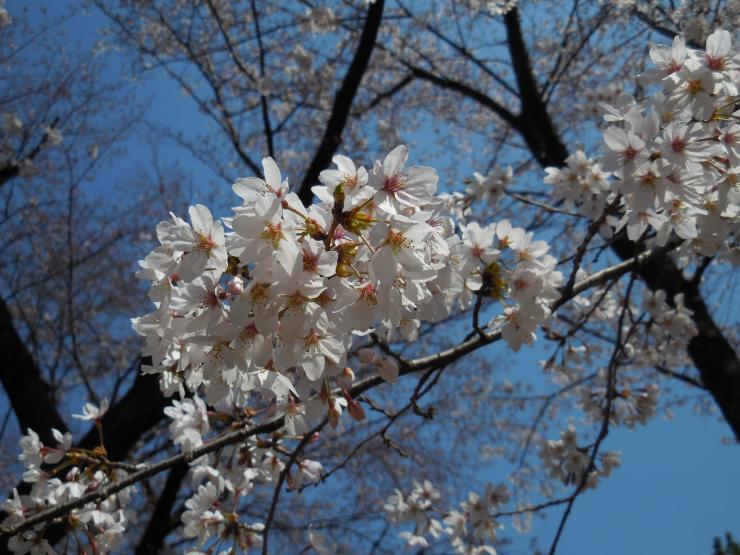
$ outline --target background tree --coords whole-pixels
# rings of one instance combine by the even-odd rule
[[[455,181],[477,169],[462,201],[481,223],[507,218],[549,240],[567,278],[564,293],[572,292],[578,269],[617,268],[619,259],[634,262],[646,244],[629,242],[624,233],[602,239],[597,232],[607,218],[619,218],[616,205],[604,212],[552,197],[552,184],[543,184],[543,167],[573,168],[581,142],[590,156],[598,151],[598,101],[619,105],[621,90],[644,93],[634,76],[646,69],[645,44],[683,30],[699,46],[717,25],[732,29],[737,17],[729,3],[697,4],[679,10],[657,3],[639,7],[573,2],[563,11],[561,4],[421,3],[387,2],[330,4],[267,2],[102,2],[94,2],[110,20],[110,40],[131,50],[140,79],[161,69],[183,89],[213,124],[203,135],[186,136],[171,128],[158,131],[186,148],[227,183],[245,175],[263,175],[259,161],[264,154],[275,157],[306,205],[320,173],[338,151],[362,160],[366,151],[385,152],[405,138],[416,142],[415,159],[438,159],[446,191],[460,190]],[[395,544],[380,507],[394,488],[409,491],[409,476],[423,476],[444,489],[445,498],[462,499],[462,483],[474,480],[483,454],[511,464],[517,515],[524,526],[534,507],[570,506],[585,487],[575,479],[567,496],[556,497],[543,454],[570,414],[581,414],[603,385],[599,368],[607,367],[622,391],[648,392],[659,381],[666,407],[693,391],[709,392],[737,437],[740,426],[740,370],[731,341],[733,331],[716,323],[701,288],[732,279],[726,266],[716,262],[733,254],[726,246],[698,257],[687,242],[676,256],[663,251],[644,257],[631,278],[616,274],[589,301],[593,311],[611,312],[615,318],[594,322],[566,306],[542,332],[548,342],[543,364],[555,384],[533,384],[506,372],[507,361],[500,351],[474,353],[466,357],[462,371],[430,366],[419,380],[360,394],[369,418],[336,434],[321,432],[331,441],[300,442],[284,455],[288,464],[304,455],[322,461],[329,474],[341,468],[352,480],[328,479],[324,492],[290,496],[290,512],[279,510],[279,488],[257,488],[238,512],[248,519],[271,519],[275,550],[305,544],[308,524],[320,525],[336,539],[376,550]],[[117,230],[107,240],[89,231],[69,229],[81,205],[78,186],[67,185],[63,202],[52,202],[63,232],[30,234],[24,219],[16,252],[8,249],[8,303],[18,289],[34,302],[17,300],[15,320],[3,316],[3,351],[14,354],[3,370],[3,383],[22,429],[34,428],[47,446],[55,443],[49,429],[67,430],[60,414],[23,410],[30,405],[60,400],[65,408],[83,394],[94,403],[107,396],[115,402],[101,421],[109,460],[149,460],[174,451],[162,438],[165,402],[154,386],[156,379],[139,375],[135,342],[112,331],[119,316],[142,312],[132,292],[130,261],[142,256],[121,243],[142,229],[102,211],[107,224],[89,229]],[[669,304],[681,293],[697,328],[684,353],[677,350],[630,363],[610,357],[623,342],[624,307],[643,285],[653,291],[664,290]],[[123,541],[143,552],[155,550],[177,526],[190,492],[182,460],[164,477],[152,477],[135,503],[151,518]],[[392,350],[407,360],[456,346],[456,339],[496,315],[496,305],[479,295],[477,304],[440,324],[421,327],[418,341],[403,347],[373,338],[367,346]],[[28,160],[58,153],[73,133],[60,122],[86,119],[47,109],[34,133],[14,144],[5,164],[17,183]],[[592,405],[591,422],[581,432],[593,440],[578,443],[596,457],[611,420]],[[86,129],[87,144],[77,143],[75,165],[105,140]],[[89,234],[102,242],[77,255],[68,254]],[[107,109],[84,100],[92,122]],[[93,427],[78,445],[95,447],[98,435]],[[18,210],[38,211],[30,197],[22,196]],[[34,263],[55,252],[42,268],[26,267],[28,252]],[[374,375],[373,367],[356,366],[358,379]],[[7,110],[6,127],[20,130],[11,116],[23,108]],[[75,263],[89,252],[89,275]],[[656,346],[649,337],[637,347],[646,352]],[[69,255],[59,273],[57,253]],[[21,308],[45,303],[24,317]],[[116,394],[135,377],[127,395]],[[710,396],[702,394],[697,402],[706,408]],[[65,174],[52,166],[41,175]],[[101,259],[122,264],[118,269],[100,263]],[[77,379],[60,381],[64,372],[74,373]],[[149,196],[140,206],[158,208]],[[52,150],[58,128],[63,140]],[[51,114],[62,119],[52,125],[46,123]],[[56,97],[43,88],[44,102]],[[21,80],[38,86],[38,76]],[[639,316],[629,334],[641,329]],[[104,348],[115,341],[115,354]]]
[[[81,431],[62,416],[82,399],[98,403],[105,397],[115,406],[118,420],[106,432],[130,444],[117,453],[122,458],[152,422],[135,432],[130,414],[136,406],[141,416],[149,406],[158,421],[164,403],[154,380],[138,376],[138,342],[129,332],[128,315],[144,304],[133,292],[137,286],[132,274],[132,261],[141,244],[146,244],[150,235],[150,215],[166,209],[165,187],[175,192],[180,187],[156,170],[130,169],[125,178],[116,176],[112,161],[125,155],[124,142],[142,113],[127,87],[110,71],[108,57],[94,53],[94,44],[77,44],[66,35],[68,21],[81,17],[79,5],[49,13],[13,6],[7,17],[0,42],[2,66],[0,101],[4,124],[0,149],[0,196],[2,200],[2,259],[0,263],[0,343],[3,353],[0,377],[8,402],[3,424],[3,440],[8,446],[18,440],[7,423],[13,414],[20,430],[37,429],[43,442],[52,443],[51,429]],[[3,450],[3,483],[9,488],[17,479],[16,454]],[[88,446],[98,439],[94,429],[79,444]],[[132,108],[128,111],[118,110],[122,104]]]

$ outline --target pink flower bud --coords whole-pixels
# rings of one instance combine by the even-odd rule
[[[350,415],[353,419],[357,421],[361,421],[365,419],[365,413],[363,408],[357,401],[353,400],[348,400],[348,411]]]

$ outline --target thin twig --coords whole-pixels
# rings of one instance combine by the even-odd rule
[[[298,456],[303,449],[311,440],[316,432],[319,432],[328,423],[328,419],[324,418],[319,424],[305,434],[297,446],[291,454],[284,468],[280,474],[274,490],[272,499],[267,517],[264,524],[263,533],[262,555],[268,555],[268,550],[269,532],[274,518],[282,487],[290,471]]]

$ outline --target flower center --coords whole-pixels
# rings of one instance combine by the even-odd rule
[[[259,332],[254,324],[248,324],[242,331],[240,335],[240,339],[245,340],[251,340],[258,335]]]
[[[196,250],[202,250],[208,253],[214,248],[216,247],[215,243],[214,243],[210,234],[207,236],[202,233],[198,233],[197,236]]]
[[[401,190],[405,187],[406,183],[405,179],[403,175],[399,173],[394,173],[393,175],[386,178],[384,186],[384,190],[390,193],[394,193]]]
[[[707,65],[711,70],[716,71],[721,71],[725,70],[726,66],[725,57],[714,57],[707,55]]]
[[[666,75],[669,75],[678,71],[682,68],[682,65],[680,64],[676,61],[675,60],[671,60],[670,62],[665,65],[664,70]]]
[[[317,255],[304,251],[303,254],[303,271],[311,273],[317,273],[317,259],[318,259]]]
[[[281,224],[269,224],[264,230],[260,236],[267,241],[276,249],[279,247],[280,240],[282,236]]]
[[[687,89],[690,94],[695,95],[703,91],[704,90],[700,80],[695,79],[693,80],[689,80],[686,84]]]
[[[391,230],[389,230],[388,238],[388,242],[390,245],[394,252],[399,252],[402,248],[409,247],[412,243],[402,235],[404,234]]]
[[[371,283],[366,283],[360,290],[360,299],[364,302],[369,305],[377,305],[377,288]]]
[[[256,283],[252,288],[250,292],[250,299],[253,305],[257,305],[266,302],[269,298],[268,289],[270,285],[268,284]]]
[[[627,159],[630,160],[634,158],[637,154],[637,150],[632,146],[628,145],[623,152],[623,156]]]

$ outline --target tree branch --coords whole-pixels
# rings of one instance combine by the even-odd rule
[[[2,186],[20,173],[21,166],[21,162],[15,161],[17,162],[9,162],[4,166],[0,168],[0,188]],[[43,146],[48,142],[50,132],[46,131],[38,143],[25,158],[24,160],[31,161],[39,154]],[[58,124],[59,118],[55,118],[50,127],[51,128],[55,127]]]
[[[136,549],[136,555],[155,555],[161,551],[165,538],[171,530],[170,521],[170,514],[175,503],[182,483],[187,474],[189,468],[185,463],[171,469],[145,531]]]
[[[90,492],[79,498],[50,508],[40,512],[13,526],[0,528],[0,539],[11,537],[42,523],[64,515],[89,503],[97,502],[141,481],[167,470],[188,464],[206,454],[257,435],[274,432],[284,426],[284,415],[255,427],[237,429],[212,440],[190,451],[169,457],[156,463],[139,465],[141,469],[121,480],[94,491]],[[453,363],[465,355],[478,349],[501,339],[501,331],[497,330],[470,339],[455,347],[434,354],[408,361],[400,359],[399,376],[410,374],[418,371],[439,369]],[[600,271],[577,283],[568,294],[554,302],[551,309],[555,310],[577,295],[586,290],[623,275],[641,266],[655,257],[665,253],[670,247],[644,252],[634,258]],[[384,379],[377,374],[358,382],[348,391],[351,397],[356,398],[365,392],[384,383]],[[341,391],[337,389],[332,394],[341,395]]]
[[[549,114],[533,72],[528,52],[521,29],[518,9],[514,6],[504,17],[509,51],[521,101],[521,113],[515,126],[523,136],[533,155],[542,166],[562,165],[569,154],[561,139]]]
[[[0,298],[0,354],[0,380],[16,416],[20,430],[24,434],[29,428],[34,430],[45,445],[57,445],[50,429],[55,428],[62,432],[69,430],[56,408],[56,403],[50,387],[43,377],[41,371],[15,329],[11,315],[5,302]]]
[[[339,90],[337,91],[331,113],[321,142],[306,172],[298,193],[299,198],[307,205],[311,203],[312,197],[311,187],[317,183],[320,172],[329,166],[331,159],[341,143],[341,136],[346,126],[347,120],[356,94],[362,79],[367,69],[372,52],[374,48],[383,13],[384,0],[379,0],[370,5],[357,49]]]
[[[717,403],[736,437],[740,441],[740,362],[735,351],[712,318],[697,285],[684,278],[683,274],[666,253],[650,259],[640,267],[639,275],[651,290],[664,289],[671,302],[675,295],[683,293],[686,305],[693,312],[698,334],[689,342],[688,353],[700,373],[701,380]],[[522,135],[540,164],[544,166],[552,165],[560,167],[564,166],[568,153],[557,132],[537,87],[520,27],[518,11],[514,7],[505,17],[510,53],[522,100],[523,113],[519,125],[512,125]],[[609,246],[623,261],[634,256],[638,247],[625,236],[616,238]]]
[[[487,95],[463,83],[441,76],[432,73],[422,68],[413,65],[406,62],[402,62],[412,73],[415,76],[432,83],[444,89],[455,91],[485,107],[492,111],[511,127],[519,128],[518,116],[515,115],[505,107]]]

